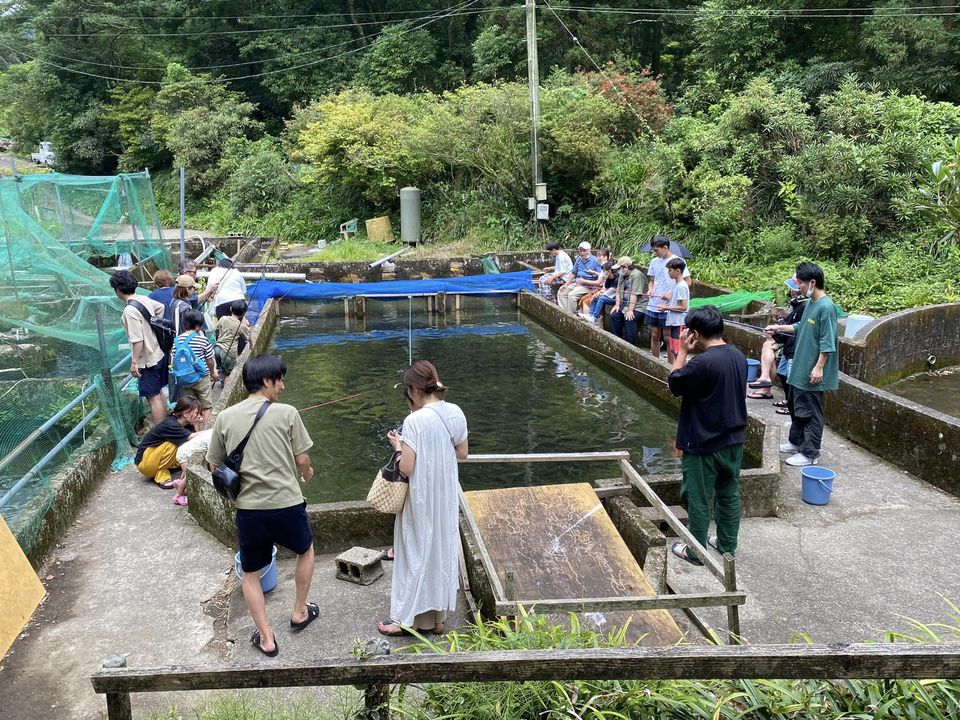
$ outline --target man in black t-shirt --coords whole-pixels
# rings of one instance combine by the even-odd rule
[[[688,509],[688,529],[703,547],[709,544],[722,553],[735,554],[740,522],[740,503],[739,480],[747,420],[745,397],[747,371],[746,360],[740,351],[723,340],[723,319],[715,306],[705,306],[689,312],[686,318],[686,328],[681,334],[679,350],[667,380],[671,392],[682,398],[676,444],[683,453],[681,464],[682,472],[681,499]],[[703,564],[692,549],[684,543],[675,543],[671,549],[675,555],[694,564]],[[711,501],[714,495],[717,536],[708,537]]]

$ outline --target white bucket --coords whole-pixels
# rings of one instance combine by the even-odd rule
[[[847,317],[844,332],[844,337],[849,338],[854,337],[859,330],[871,322],[875,319],[873,316],[852,314]]]

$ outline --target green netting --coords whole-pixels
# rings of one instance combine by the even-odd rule
[[[711,297],[691,298],[689,302],[690,309],[711,305],[717,307],[721,313],[735,312],[743,309],[752,301],[773,302],[773,293],[768,291],[756,292],[741,290],[732,293]]]
[[[113,382],[110,390],[100,387],[47,431],[30,436],[92,382],[102,383],[102,369],[117,365],[129,352],[119,320],[122,306],[109,285],[110,273],[117,267],[127,267],[144,282],[159,268],[173,270],[173,261],[164,242],[148,173],[101,177],[48,174],[0,178],[0,382],[0,498],[65,438],[81,418],[98,406],[98,416],[57,452],[55,458],[2,506],[2,513],[27,551],[52,497],[49,479],[99,426],[109,425],[120,458],[129,455],[133,426],[142,403],[135,395],[136,382],[122,390]],[[4,463],[4,459],[27,438],[29,442],[15,460]],[[102,318],[103,336],[98,333],[97,315]]]

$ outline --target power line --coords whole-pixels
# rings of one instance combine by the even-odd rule
[[[207,30],[167,32],[131,32],[126,27],[109,26],[98,32],[76,33],[48,33],[41,31],[44,38],[98,38],[110,34],[110,30],[122,33],[126,36],[155,38],[247,35],[274,32],[299,32],[319,30],[349,29],[364,26],[381,26],[388,23],[384,21],[366,21],[368,22],[334,24],[328,25],[302,25],[264,28],[249,28],[226,30]],[[482,8],[463,13],[461,15],[476,15],[497,12],[502,8]],[[285,16],[285,19],[293,19],[298,16]]]
[[[707,12],[700,8],[627,8],[576,6],[557,7],[556,12],[566,12],[627,15],[655,17],[694,17],[702,15],[732,17],[755,16],[781,19],[830,18],[907,17],[946,17],[960,15],[960,11],[943,9],[943,6],[933,6],[925,5],[896,7],[882,6],[873,6],[861,8],[755,8],[729,9],[713,9]]]
[[[201,84],[224,83],[240,80],[259,78],[305,68],[359,52],[367,48],[361,47],[347,50],[337,54],[292,66],[247,75],[189,80],[184,84]],[[40,63],[70,73],[100,79],[131,84],[160,86],[164,82],[97,74],[59,65],[48,61],[40,57],[18,50],[4,42],[0,41],[1,47]],[[423,22],[419,25],[404,29],[398,35],[404,35],[414,32],[440,20],[458,15],[480,0],[467,0],[446,9],[442,15],[435,14],[420,17],[411,22]],[[371,36],[377,37],[383,34],[385,29]]]
[[[392,10],[330,13],[284,14],[266,14],[229,16],[213,15],[164,15],[154,16],[132,15],[111,15],[118,19],[143,20],[192,20],[203,19],[226,20],[290,19],[305,18],[340,17],[356,17],[418,15],[425,12],[429,14],[445,11],[450,8],[422,8],[415,10]],[[45,15],[43,19],[83,20],[88,22],[92,19],[88,16],[70,15]],[[510,9],[516,6],[495,6],[492,10]]]

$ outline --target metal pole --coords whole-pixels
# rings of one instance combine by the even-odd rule
[[[159,242],[163,243],[165,239],[162,225],[160,221],[158,207],[156,202],[155,195],[152,185],[152,181],[148,168],[144,168],[144,173],[146,177],[148,189],[154,213],[154,217],[158,233],[158,238]]]
[[[72,238],[71,233],[69,232],[65,217],[59,185],[54,185],[58,210],[58,214],[63,230],[63,236],[66,243],[72,243]]]
[[[123,176],[121,187],[122,191],[121,195],[126,206],[126,210],[131,227],[134,252],[136,256],[138,265],[144,259],[142,255],[136,224],[133,213],[131,211],[131,196],[128,185],[129,179]]]
[[[4,237],[9,266],[11,281],[17,301],[19,302],[19,291],[15,275],[15,266],[12,255],[11,242],[11,237],[7,220],[7,213],[5,208],[0,205],[0,216],[2,216],[2,221],[4,233]],[[15,160],[11,159],[9,161],[13,171],[13,179],[16,184],[17,176]],[[17,192],[19,200],[19,185],[17,185]]]
[[[107,393],[112,396],[114,391],[113,386],[111,369],[109,363],[102,312],[98,309],[95,314],[99,345],[101,366],[101,372]]]
[[[538,57],[535,14],[536,0],[526,0],[525,8],[526,12],[528,79],[530,98],[531,130],[531,150],[532,176],[531,197],[536,198],[537,185],[542,182],[539,153],[538,132],[540,117]]]
[[[182,269],[186,258],[185,239],[185,169],[182,165],[179,170],[180,186],[180,233],[179,237],[180,245],[180,269]]]

